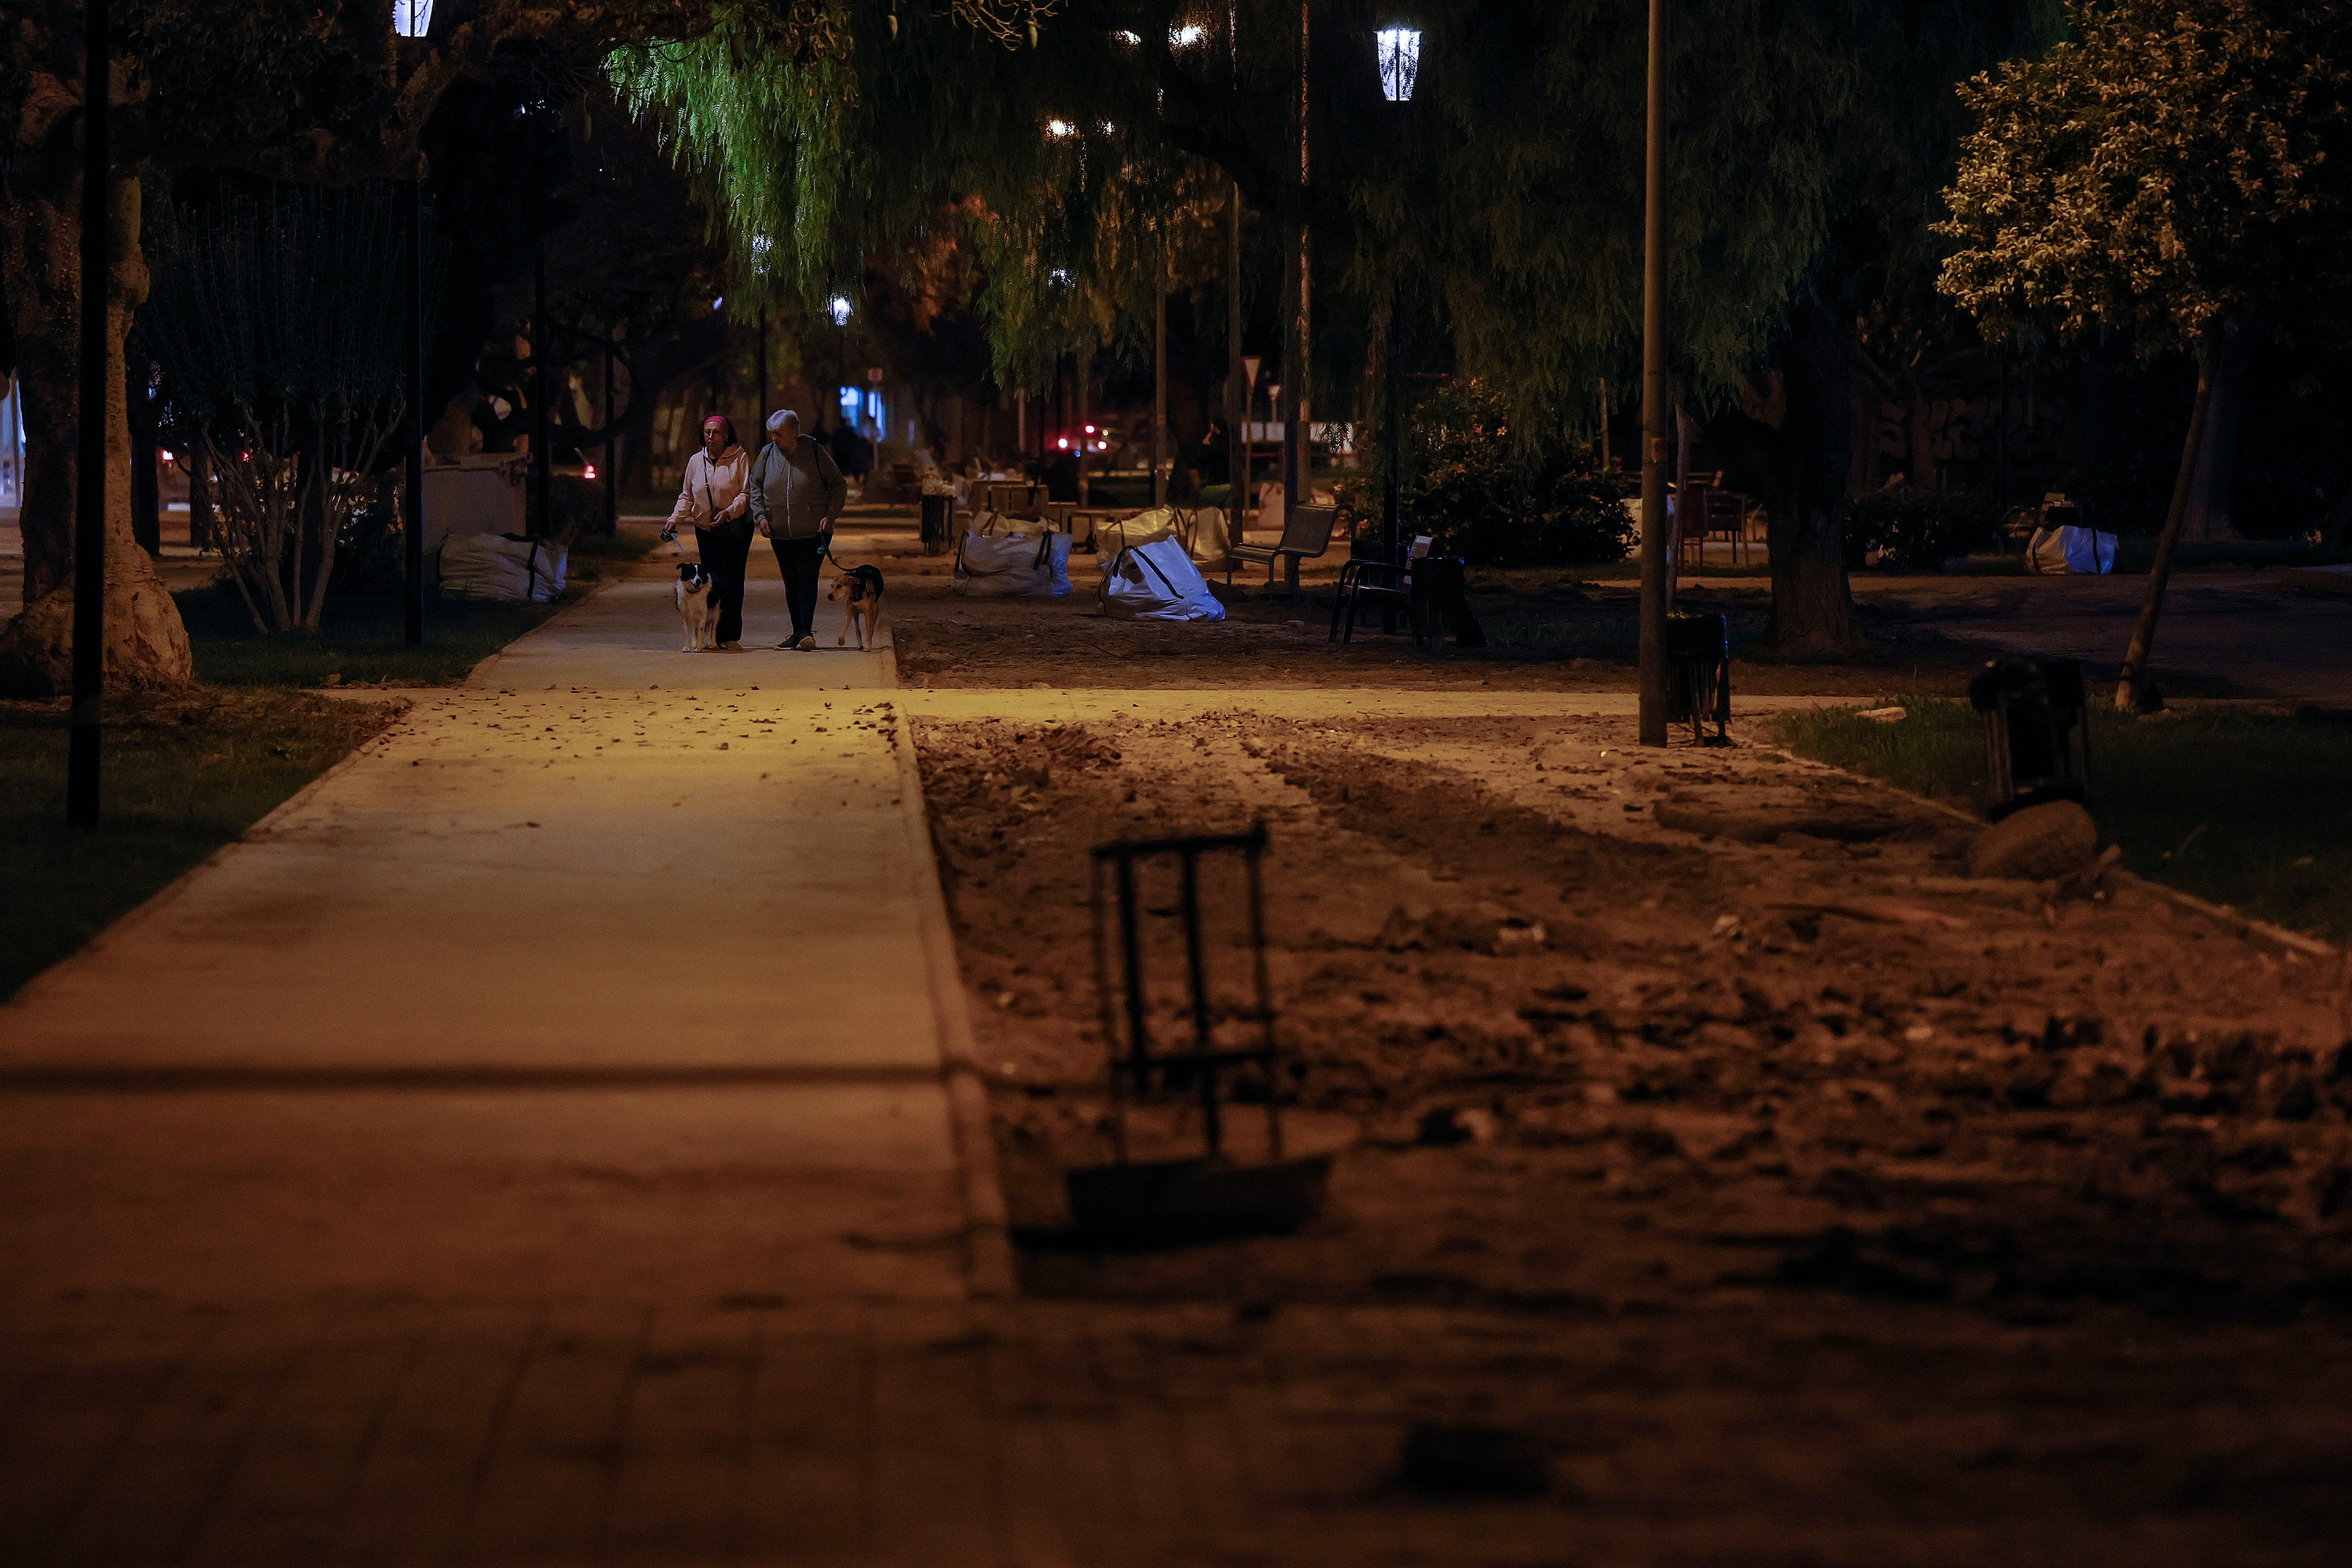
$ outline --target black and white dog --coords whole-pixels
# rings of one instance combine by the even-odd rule
[[[716,647],[715,632],[719,613],[719,590],[715,580],[699,561],[679,563],[675,594],[685,639],[681,652],[696,652]]]

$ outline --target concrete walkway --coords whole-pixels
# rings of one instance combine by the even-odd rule
[[[680,653],[669,585],[648,577],[619,583],[490,660],[464,688],[424,697],[406,721],[0,1011],[0,1250],[19,1301],[126,1290],[208,1304],[346,1291],[425,1296],[534,1291],[960,1299],[980,1266],[1001,1272],[1001,1241],[973,1238],[941,1059],[962,1007],[910,768],[893,713],[887,652]],[[752,631],[782,636],[781,586],[754,584]]]
[[[63,1565],[935,1568],[1234,1564],[1916,1563],[2247,1563],[2231,1515],[2164,1511],[2158,1534],[2093,1508],[2106,1559],[2047,1529],[2076,1503],[2015,1504],[2092,1365],[2117,1431],[2177,1439],[2143,1465],[2152,1488],[2247,1468],[2247,1362],[2208,1326],[2084,1323],[2026,1373],[2006,1364],[1957,1387],[1932,1369],[1981,1359],[1931,1312],[1858,1321],[1842,1298],[1776,1300],[1769,1322],[1472,1307],[1013,1300],[973,1079],[953,1071],[964,1007],[905,742],[907,717],[1178,718],[1221,707],[1288,716],[1630,713],[1629,695],[1363,690],[891,693],[887,654],[677,654],[667,585],[649,577],[607,588],[444,694],[0,1013],[0,1568]],[[1404,1434],[1431,1420],[1562,1434],[1561,1484],[1538,1500],[1426,1500],[1396,1481]],[[2328,1477],[2335,1427],[2279,1421],[2290,1438],[2253,1474]],[[1921,1518],[1928,1481],[1988,1469],[1991,1498]],[[751,627],[780,636],[776,585],[754,582]],[[2311,1360],[2285,1343],[2261,1358],[2303,1380]]]

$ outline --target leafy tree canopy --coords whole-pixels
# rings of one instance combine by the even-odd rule
[[[2069,0],[2074,37],[2041,57],[1977,77],[1962,92],[1975,123],[1964,140],[1943,232],[1962,243],[1944,268],[1940,286],[1999,331],[2032,328],[2067,337],[2136,324],[2148,344],[2195,338],[2223,318],[2344,326],[2340,295],[2352,276],[2343,239],[2352,204],[2352,6],[2330,0]]]
[[[695,42],[621,52],[608,67],[634,108],[664,116],[672,147],[706,181],[749,263],[780,287],[817,294],[856,277],[864,256],[945,225],[961,225],[988,262],[986,308],[1009,368],[1056,334],[1148,313],[1152,256],[1170,234],[1202,235],[1229,175],[1260,209],[1293,216],[1298,8],[1264,0],[1221,9],[1078,0],[1045,23],[1036,48],[1006,48],[949,12],[897,12],[887,0],[837,0],[822,37],[752,2],[719,7],[712,32]],[[1352,314],[1377,314],[1400,279],[1436,290],[1464,369],[1486,375],[1520,404],[1582,408],[1593,374],[1623,371],[1639,339],[1643,8],[1610,0],[1487,0],[1425,7],[1419,86],[1410,105],[1381,99],[1368,5],[1318,0],[1310,7],[1313,175],[1306,199],[1322,278],[1339,281]],[[1693,0],[1675,8],[1673,277],[1675,342],[1695,389],[1728,391],[1769,353],[1799,292],[1822,287],[1860,217],[1885,241],[1919,253],[1961,123],[1951,87],[1967,73],[2048,37],[2054,15],[2048,0]],[[1205,246],[1177,275],[1216,262]]]

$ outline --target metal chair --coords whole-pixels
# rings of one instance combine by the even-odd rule
[[[1748,497],[1720,487],[1719,476],[1695,476],[1678,488],[1675,513],[1677,567],[1703,571],[1705,564],[1704,544],[1712,538],[1730,543],[1734,566],[1740,564],[1742,549],[1747,547]]]
[[[1391,613],[1401,607],[1407,611],[1409,630],[1417,647],[1427,644],[1426,619],[1416,612],[1412,593],[1412,567],[1428,553],[1432,541],[1431,536],[1415,536],[1402,562],[1390,562],[1369,557],[1349,559],[1343,567],[1328,638],[1349,644],[1367,601]]]
[[[1231,548],[1227,561],[1227,582],[1230,587],[1234,563],[1266,564],[1268,571],[1266,587],[1273,587],[1276,562],[1284,563],[1287,588],[1295,599],[1299,590],[1299,561],[1318,558],[1328,552],[1338,518],[1337,507],[1299,506],[1289,508],[1280,541],[1272,547],[1237,544]]]

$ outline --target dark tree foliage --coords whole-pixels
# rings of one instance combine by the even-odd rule
[[[154,277],[136,343],[161,365],[169,382],[174,434],[214,453],[219,541],[256,627],[267,631],[317,630],[341,534],[354,509],[371,497],[377,464],[405,414],[404,321],[385,301],[399,298],[405,271],[404,204],[382,183],[338,190],[271,184],[224,193],[200,209],[158,208],[150,232]]]
[[[1235,180],[1280,237],[1303,220],[1313,235],[1317,407],[1374,407],[1364,374],[1395,298],[1425,294],[1454,364],[1505,398],[1524,437],[1588,423],[1598,376],[1623,384],[1638,352],[1643,7],[1609,0],[1484,0],[1423,8],[1420,86],[1409,106],[1381,98],[1371,35],[1385,16],[1353,0],[1309,6],[1312,179],[1302,193],[1295,183],[1299,8],[1269,2],[1216,9],[1077,0],[1048,19],[1035,48],[1008,50],[947,14],[887,16],[885,0],[857,0],[821,53],[767,42],[749,8],[694,47],[636,54],[614,64],[631,102],[669,114],[677,146],[752,222],[751,242],[793,249],[779,282],[822,287],[862,251],[961,214],[988,269],[982,301],[1003,374],[1032,373],[1043,350],[1148,312],[1159,246],[1213,239],[1213,197]],[[2047,38],[2054,8],[2043,0],[1688,0],[1675,6],[1672,295],[1681,401],[1701,413],[1772,511],[1775,608],[1783,645],[1833,653],[1860,641],[1842,565],[1852,346],[1863,298],[1893,260],[1922,267],[1959,126],[1957,81]],[[1737,392],[1779,373],[1774,421],[1744,413]]]

